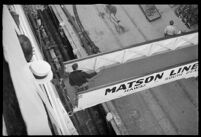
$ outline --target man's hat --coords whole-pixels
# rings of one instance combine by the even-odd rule
[[[35,78],[39,84],[43,84],[47,82],[50,82],[52,80],[53,76],[52,69],[51,71],[51,67],[46,61],[40,60],[36,60],[38,61],[31,62],[29,63],[29,67]]]

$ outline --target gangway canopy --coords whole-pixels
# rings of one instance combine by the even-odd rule
[[[89,56],[85,58],[80,59],[76,59],[71,61],[64,62],[64,65],[66,69],[66,72],[71,72],[72,70],[72,64],[77,63],[80,69],[87,71],[88,71],[106,68],[116,65],[123,64],[130,61],[137,60],[137,59],[147,57],[158,54],[161,54],[165,52],[171,51],[182,48],[188,46],[193,46],[198,44],[198,33],[197,31],[193,31],[185,34],[181,34],[173,37],[167,38],[161,38],[154,40],[130,46],[130,47],[117,50],[110,52],[102,53]]]
[[[74,109],[76,111],[90,107],[104,102],[140,91],[176,80],[189,77],[197,76],[198,72],[197,68],[198,62],[198,32],[191,32],[186,34],[166,39],[160,39],[156,41],[148,42],[138,45],[134,47],[128,48],[107,53],[99,54],[82,59],[69,62],[65,62],[66,71],[71,72],[71,64],[78,63],[80,69],[82,69],[86,71],[98,69],[102,67],[102,69],[89,83],[89,90],[78,93],[78,108]],[[153,83],[153,81],[151,85],[144,86],[135,90],[132,92],[124,92],[125,86],[119,87],[121,92],[116,92],[115,85],[119,85],[129,80],[142,79],[149,76],[149,75],[153,75],[158,77],[160,82]],[[173,76],[169,81],[166,75],[175,69],[177,71],[181,71],[177,76]],[[193,69],[196,68],[191,74],[189,69],[194,65]],[[137,82],[140,86],[144,81],[142,80]],[[184,66],[184,71],[181,70]],[[138,52],[136,55],[136,51]],[[148,80],[152,78],[148,78]],[[164,73],[164,75],[161,74]]]

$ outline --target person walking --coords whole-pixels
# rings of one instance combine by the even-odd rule
[[[118,9],[114,6],[110,4],[108,4],[104,7],[106,8],[106,13],[108,13],[111,21],[113,18],[113,22],[114,21],[117,23],[121,22],[120,21],[116,16],[117,10]],[[113,16],[112,17],[112,15],[113,15]]]
[[[173,36],[181,33],[181,31],[179,31],[177,27],[174,25],[174,21],[172,19],[169,23],[168,27],[167,25],[164,31],[165,38],[166,37]]]

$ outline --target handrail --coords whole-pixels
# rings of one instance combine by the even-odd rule
[[[53,88],[53,84],[50,82],[42,85],[41,90],[45,91],[46,89],[48,95],[47,95],[50,99],[50,100],[53,105],[53,109],[48,111],[51,111],[51,115],[52,114],[57,117],[54,117],[54,119],[56,119],[58,124],[59,124],[60,129],[58,127],[59,131],[59,134],[67,135],[71,134],[72,135],[76,135],[78,134],[77,131],[73,125],[73,124],[64,108],[63,107],[61,102],[58,101],[62,101],[57,98],[57,97],[55,93],[56,88]],[[34,41],[33,47],[38,49],[38,43],[37,43],[32,31],[29,25],[29,23],[23,9],[21,5],[15,5],[16,9],[18,9],[18,11],[21,17],[20,18],[23,26],[21,27],[25,29],[26,35],[30,38],[31,42]],[[35,60],[43,60],[43,56],[41,55],[40,50],[36,50],[35,53],[36,58],[32,59]],[[41,95],[45,98],[41,92],[40,96]],[[63,130],[61,132],[60,128],[61,129]]]
[[[147,42],[142,42],[144,43],[137,44],[131,47],[124,48],[124,49],[117,50],[110,52],[93,55],[86,58],[78,59],[70,61],[65,62],[63,63],[65,67],[67,72],[71,72],[72,70],[72,64],[77,63],[78,63],[79,69],[82,69],[86,71],[99,69],[111,66],[112,65],[121,64],[132,60],[137,59],[140,57],[146,57],[150,56],[154,54],[157,54],[171,50],[173,50],[187,46],[197,45],[198,43],[198,33],[197,31],[194,31],[183,34],[179,34],[179,35],[168,38],[161,38]]]
[[[27,63],[25,59],[16,33],[15,32],[14,21],[9,11],[8,10],[7,5],[3,5],[3,40],[4,56],[6,57],[6,61],[8,62],[13,85],[15,89],[16,96],[18,100],[21,113],[26,124],[27,135],[28,134],[46,134],[50,135],[51,133],[50,129],[48,125],[47,116],[44,109],[42,102],[37,94],[37,92],[41,92],[40,88],[34,83],[34,77],[31,73],[27,66]],[[42,127],[37,127],[40,125]]]

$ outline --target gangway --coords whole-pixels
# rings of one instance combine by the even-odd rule
[[[166,38],[162,38],[147,42],[131,46],[127,48],[105,53],[93,55],[85,58],[64,62],[64,64],[67,73],[72,71],[72,64],[77,63],[80,69],[88,72],[93,71],[100,69],[102,69],[97,76],[89,82],[89,90],[78,93],[78,107],[73,110],[78,111],[105,102],[131,94],[140,91],[163,84],[183,78],[194,77],[198,76],[198,31],[193,31],[185,34],[181,34],[174,37]],[[146,83],[146,81],[151,81],[150,83],[143,86],[135,88],[132,92],[125,92],[127,88],[120,84],[139,80],[137,84],[141,86],[142,83]],[[173,71],[178,72],[178,75],[170,77],[171,73],[173,76]],[[159,78],[155,83],[151,80],[153,75],[155,79]],[[118,92],[115,91],[117,87]],[[145,78],[145,81],[141,80]]]

